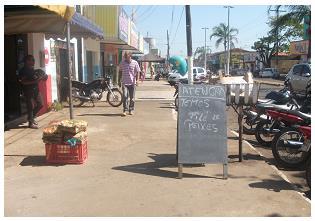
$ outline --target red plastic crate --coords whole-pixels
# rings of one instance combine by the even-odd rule
[[[87,159],[88,155],[87,145],[87,141],[85,141],[85,142],[81,144],[77,144],[76,146],[72,147],[70,145],[66,144],[45,144],[46,154],[46,162],[50,163],[71,164],[82,164]]]

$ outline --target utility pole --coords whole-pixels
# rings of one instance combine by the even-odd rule
[[[229,22],[230,12],[230,8],[235,8],[232,6],[225,6],[223,7],[228,9],[228,38],[227,53],[227,57],[226,61],[227,61],[226,67],[227,71],[226,69],[226,75],[229,76],[229,72],[230,66],[229,68],[230,62],[230,29]]]
[[[169,58],[169,52],[170,48],[169,43],[169,34],[167,29],[167,59],[166,63],[168,66]]]
[[[190,9],[190,5],[186,5],[185,7],[186,17],[186,31],[187,47],[187,51],[188,69],[188,84],[193,84],[193,78],[192,69],[193,65],[192,48],[192,41],[191,28],[192,30],[191,23],[191,18]]]
[[[70,22],[69,20],[66,24],[67,32],[67,50],[68,68],[68,84],[69,92],[68,90],[69,96],[69,105],[70,119],[73,119],[73,111],[72,94],[72,72],[71,57],[70,42],[71,38],[70,33]]]
[[[204,60],[204,65],[205,71],[207,69],[206,64],[207,57],[206,59],[207,53],[206,38],[206,33],[207,29],[210,29],[206,27],[201,28],[205,30],[205,43],[204,50],[205,54],[204,57],[205,55]]]
[[[277,18],[276,23],[277,27],[276,28],[276,68],[278,68],[278,64],[279,48],[279,27],[278,23],[279,17],[279,12],[287,12],[283,10],[280,10],[277,6],[277,9],[273,10],[269,10],[271,11],[275,11],[276,13],[276,20]]]
[[[132,22],[134,22],[134,6],[132,6],[131,19]]]
[[[78,62],[78,80],[83,82],[83,71],[82,62],[83,64],[82,59],[82,38],[80,37],[78,37],[77,40]],[[76,5],[76,12],[81,14],[81,7],[80,5]],[[103,71],[103,66],[102,69]]]

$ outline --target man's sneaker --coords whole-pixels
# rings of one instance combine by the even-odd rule
[[[29,126],[29,128],[34,129],[39,129],[39,126],[33,123],[30,123]]]
[[[126,112],[123,112],[121,116],[124,117],[127,115]]]
[[[129,113],[130,115],[134,115],[134,111],[130,111]]]

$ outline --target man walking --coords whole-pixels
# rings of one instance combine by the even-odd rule
[[[122,81],[123,95],[123,112],[122,116],[126,116],[128,111],[129,111],[130,116],[134,114],[135,94],[135,88],[138,83],[140,68],[137,61],[131,59],[131,52],[125,52],[124,56],[124,60],[120,63],[120,70],[122,73],[122,78],[121,83]],[[129,97],[130,101],[128,103],[128,99]]]
[[[24,60],[24,67],[19,71],[19,75],[18,77],[19,81],[22,85],[23,92],[26,99],[28,116],[29,126],[29,128],[35,129],[39,129],[38,124],[35,120],[36,115],[42,107],[43,105],[41,96],[39,90],[38,86],[38,82],[41,80],[47,80],[48,76],[42,73],[42,74],[37,73],[34,69],[35,60],[33,56],[31,55],[27,55]]]

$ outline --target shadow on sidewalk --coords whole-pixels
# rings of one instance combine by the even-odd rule
[[[270,191],[279,192],[282,190],[294,190],[294,189],[291,184],[287,182],[284,180],[279,180],[265,179],[259,182],[251,183],[248,185],[252,188],[257,188],[266,189]]]
[[[111,114],[95,113],[91,114],[80,114],[76,116],[102,116],[107,117],[105,116],[110,117],[117,117],[117,116],[121,117],[121,114],[117,113]]]
[[[173,106],[161,106],[158,108],[169,109],[175,109],[175,107]]]
[[[177,166],[176,154],[159,154],[149,153],[149,157],[155,161],[153,162],[143,163],[139,164],[135,164],[123,166],[114,167],[111,169],[118,170],[128,172],[154,176],[169,178],[178,178],[178,172],[176,171],[163,170],[162,168],[164,167],[169,168],[177,168],[178,164]],[[183,177],[186,178],[207,178],[222,179],[224,178],[218,177],[214,177],[184,173],[183,171]],[[197,167],[200,165],[184,165],[184,169],[188,167]]]
[[[25,129],[29,128],[28,125],[23,125],[18,124],[14,125],[6,126],[4,129],[4,131],[8,131],[12,129]]]
[[[53,167],[63,166],[67,164],[57,164],[47,163],[46,161],[46,157],[44,156],[26,156],[19,165],[22,166],[31,166],[35,167],[42,166],[55,166]]]
[[[257,154],[256,154],[247,153],[243,154],[243,160],[261,160],[265,161],[264,160],[261,156]],[[228,155],[228,158],[231,159],[239,159],[239,155],[234,155],[230,154],[232,155]]]

